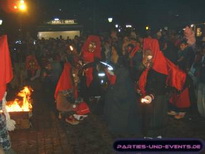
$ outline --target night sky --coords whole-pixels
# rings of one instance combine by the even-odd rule
[[[94,17],[98,19],[102,19],[106,20],[108,16],[112,16],[116,22],[121,22],[125,23],[125,22],[137,24],[137,23],[141,24],[171,24],[171,22],[180,22],[180,24],[184,22],[197,22],[205,19],[204,12],[205,1],[201,0],[42,0],[38,3],[49,11],[45,11],[45,15],[50,16],[60,15],[65,18],[71,16],[77,17],[82,21],[84,17],[87,20]],[[61,11],[58,11],[60,7]]]
[[[104,24],[108,22],[107,18],[111,16],[113,17],[113,24],[132,24],[138,27],[142,27],[146,25],[149,25],[157,28],[165,26],[169,26],[175,28],[184,25],[194,23],[200,23],[205,21],[205,0],[25,0],[28,4],[29,9],[27,14],[22,17],[26,27],[37,25],[45,21],[51,20],[55,17],[66,19],[73,18],[77,19],[79,23],[88,27],[92,27],[95,23],[95,28],[102,28]],[[10,19],[14,20],[19,15],[12,13],[5,13],[2,9],[0,13],[0,17],[2,13],[6,19],[8,23],[15,22]],[[0,0],[1,2],[6,0]]]

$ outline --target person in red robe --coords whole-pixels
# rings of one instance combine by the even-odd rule
[[[178,90],[182,90],[186,79],[186,74],[170,61],[166,58],[160,50],[158,40],[150,38],[145,38],[143,41],[143,53],[142,64],[144,65],[144,69],[141,74],[138,81],[137,85],[138,89],[138,98],[141,105],[142,118],[143,126],[143,135],[146,137],[156,138],[161,138],[165,133],[167,121],[166,122],[168,100],[167,99],[167,86],[173,87]]]
[[[70,115],[66,116],[65,121],[70,124],[75,125],[79,124],[79,120],[85,117],[87,117],[87,115],[90,111],[89,107],[88,107],[87,103],[80,99],[79,100],[78,91],[78,78],[76,70],[69,62],[67,62],[64,64],[64,68],[62,73],[60,77],[56,87],[54,96],[56,100],[56,107],[59,112],[60,119],[64,112],[65,114],[69,113]]]
[[[82,47],[82,57],[83,61],[85,64],[90,62],[94,62],[96,58],[99,59],[101,59],[102,55],[101,54],[101,44],[100,37],[95,35],[90,35],[85,42]],[[86,86],[89,87],[93,80],[93,68],[89,68],[85,70],[86,82]]]

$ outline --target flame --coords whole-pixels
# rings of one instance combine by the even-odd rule
[[[6,105],[6,108],[8,112],[16,112],[27,111],[31,111],[32,107],[31,101],[31,97],[30,97],[33,91],[34,90],[30,87],[26,86],[16,95],[20,97],[20,98],[21,99],[17,98],[13,101],[8,101]]]

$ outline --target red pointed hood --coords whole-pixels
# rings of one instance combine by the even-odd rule
[[[91,35],[90,34],[87,39],[83,45],[82,49],[83,59],[85,61],[89,62],[93,62],[94,60],[94,58],[98,58],[101,59],[101,43],[100,38],[99,36]],[[95,52],[89,52],[89,45],[91,42],[95,42],[96,43],[96,47],[94,51]]]
[[[66,63],[65,62],[63,71],[62,73],[57,84],[54,96],[56,98],[59,91],[65,90],[69,90],[69,89],[73,88],[72,76],[71,71],[71,67],[70,63]]]
[[[153,53],[153,64],[152,69],[153,69],[157,72],[162,74],[167,75],[167,79],[166,84],[177,89],[177,90],[181,90],[183,89],[186,78],[186,73],[179,69],[178,66],[177,66],[167,59],[160,50],[158,40],[149,38],[146,38],[144,39],[143,50],[151,50]],[[141,91],[141,92],[144,96],[146,93],[145,89],[147,77],[148,69],[146,69],[142,74],[140,77],[138,86]]]
[[[8,42],[7,35],[4,35],[0,37],[0,99],[1,101],[6,90],[6,84],[10,82],[11,81],[13,77],[13,73],[11,60],[10,55],[8,44]]]
[[[160,73],[163,74],[168,75],[168,71],[166,63],[166,59],[167,60],[163,54],[160,50],[160,49],[159,45],[158,40],[149,38],[145,38],[144,41],[143,46],[143,50],[151,50],[153,54],[153,67],[152,67],[155,71]]]

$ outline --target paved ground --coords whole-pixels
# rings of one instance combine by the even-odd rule
[[[19,154],[110,154],[114,153],[112,146],[113,142],[119,137],[131,137],[129,136],[115,136],[109,133],[100,112],[101,107],[96,108],[96,104],[90,104],[93,112],[83,121],[78,125],[72,126],[59,119],[52,105],[52,100],[46,97],[43,87],[35,85],[36,86],[35,90],[33,94],[33,114],[31,118],[31,122],[32,126],[28,129],[24,129],[16,130],[10,133],[13,149]],[[191,111],[186,118],[182,120],[176,120],[172,118],[169,118],[169,126],[167,129],[167,135],[164,137],[173,138],[197,138],[205,140],[205,119],[201,118],[195,110]],[[134,138],[136,136],[131,136]]]

